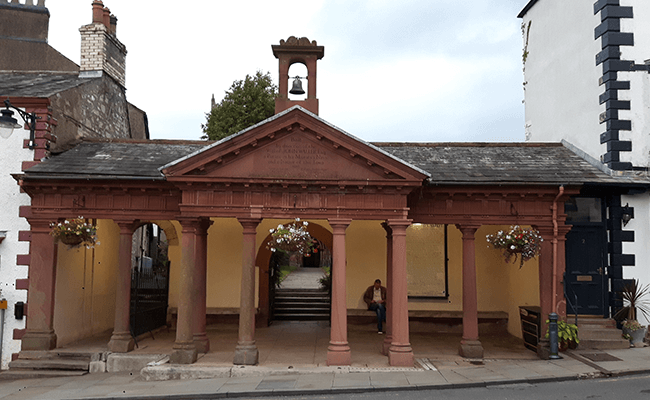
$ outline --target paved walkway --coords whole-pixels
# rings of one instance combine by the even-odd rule
[[[282,282],[280,288],[285,289],[316,289],[320,288],[320,284],[319,279],[324,276],[323,270],[319,268],[300,268],[288,275]]]
[[[162,381],[148,381],[138,373],[102,373],[73,377],[8,381],[0,382],[0,399],[104,399],[124,398],[161,399],[214,398],[346,393],[363,391],[388,390],[396,388],[421,389],[446,389],[464,387],[557,381],[646,373],[650,373],[650,348],[634,349],[564,353],[564,358],[559,360],[501,360],[433,362],[427,364],[434,369],[322,367],[306,368],[232,367],[223,369],[223,376],[206,379],[186,379]],[[186,367],[176,366],[178,376],[193,368],[196,374],[201,368],[196,366]],[[609,361],[592,361],[588,358],[599,360],[604,358]]]

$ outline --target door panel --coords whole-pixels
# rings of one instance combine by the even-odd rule
[[[574,225],[572,229],[567,236],[566,249],[566,266],[567,294],[570,301],[574,303],[573,292],[578,296],[577,310],[578,314],[595,315],[603,315],[605,308],[605,276],[604,271],[605,249],[606,245],[603,226],[584,226]],[[571,307],[567,305],[567,312],[572,312]]]

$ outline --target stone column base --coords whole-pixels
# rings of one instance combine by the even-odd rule
[[[410,344],[401,344],[403,345],[392,344],[388,351],[389,365],[394,366],[414,367],[414,356]]]
[[[21,350],[25,351],[34,350],[51,350],[56,348],[57,341],[57,337],[53,330],[49,331],[33,331],[27,330],[23,336],[21,340]]]
[[[259,361],[259,351],[255,344],[249,344],[245,345],[237,345],[235,351],[234,357],[233,364],[238,365],[257,365]]]
[[[462,357],[469,358],[473,358],[482,359],[484,356],[484,350],[480,341],[478,340],[461,340],[459,349],[459,353]]]
[[[203,334],[195,334],[193,337],[194,343],[198,353],[208,353],[208,352],[210,348],[210,343],[209,338],[208,338],[206,333],[201,333]]]
[[[131,351],[134,349],[135,343],[129,332],[122,332],[118,333],[114,332],[108,344],[109,351],[116,353],[126,353]]]
[[[334,344],[330,343],[328,350],[326,362],[328,366],[347,366],[351,365],[351,352],[350,348],[347,343]]]
[[[197,350],[193,342],[185,343],[180,343],[176,342],[173,347],[173,351],[170,357],[169,364],[191,364],[196,362],[198,354]]]

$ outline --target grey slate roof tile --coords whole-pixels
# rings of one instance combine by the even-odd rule
[[[26,172],[27,176],[50,178],[87,178],[91,176],[98,178],[112,178],[129,179],[146,178],[163,180],[164,176],[157,170],[160,166],[198,150],[210,142],[149,141],[83,142],[75,147],[30,168]]]
[[[540,184],[545,185],[579,185],[587,183],[606,184],[637,183],[648,185],[648,179],[636,179],[610,176],[592,165],[561,144],[556,143],[374,143],[376,147],[402,160],[431,174],[429,184],[502,185]],[[189,155],[212,144],[206,141],[130,141],[126,140],[104,141],[83,141],[72,149],[51,158],[25,171],[26,177],[43,178],[104,179],[108,178],[127,179],[149,179],[164,180],[160,167]]]
[[[12,72],[10,73],[0,73],[0,96],[29,97],[49,97],[55,94],[89,82],[93,78],[79,78],[78,73],[16,73]]]
[[[397,157],[430,173],[432,184],[525,184],[529,183],[544,184],[620,183],[626,179],[611,177],[586,161],[559,143],[375,143],[376,146]]]

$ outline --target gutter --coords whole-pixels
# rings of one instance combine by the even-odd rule
[[[552,293],[552,309],[554,313],[557,306],[557,302],[556,298],[557,294],[557,280],[558,248],[558,227],[557,216],[558,212],[557,208],[557,203],[559,199],[564,193],[564,187],[562,184],[559,188],[558,193],[553,202],[552,209],[553,233],[552,246],[553,244],[553,252]]]

